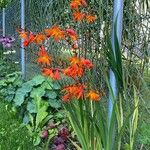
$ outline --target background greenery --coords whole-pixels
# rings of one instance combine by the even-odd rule
[[[28,133],[28,131],[25,127],[21,127],[21,119],[20,121],[13,110],[12,112],[12,107],[6,102],[1,98],[0,99],[0,134],[0,150],[17,150],[22,149],[26,150],[33,149],[33,150],[35,149],[32,144],[32,140]]]

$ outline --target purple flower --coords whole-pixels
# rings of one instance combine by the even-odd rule
[[[12,46],[12,44],[10,43],[7,43],[3,44],[3,47],[6,48],[11,48]]]
[[[61,144],[57,146],[56,145],[55,150],[65,150],[65,148],[64,144]]]
[[[58,135],[64,139],[65,140],[67,140],[69,135],[69,130],[65,127],[63,127],[59,130]]]
[[[0,37],[0,43],[5,42],[5,37]]]
[[[0,43],[2,43],[3,47],[8,48],[10,48],[15,40],[15,38],[13,37],[0,37]]]
[[[48,138],[48,130],[44,130],[43,132],[42,130],[41,136],[40,134],[41,138]]]
[[[54,142],[54,143],[56,146],[62,144],[64,144],[64,139],[61,137],[57,137],[59,136],[55,137]]]

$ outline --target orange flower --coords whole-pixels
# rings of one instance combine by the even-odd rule
[[[73,9],[78,10],[79,8],[79,6],[87,6],[87,4],[86,0],[72,0],[70,4],[70,9]]]
[[[23,46],[27,47],[25,46],[27,46],[34,41],[35,36],[34,35],[31,31],[30,34],[25,38],[23,42]]]
[[[87,95],[88,98],[93,101],[99,101],[101,97],[98,93],[94,91],[90,91]]]
[[[53,28],[45,29],[45,32],[47,37],[51,37],[52,36],[56,42],[57,42],[62,39],[65,39],[66,34],[65,31],[63,31],[60,27],[55,25],[56,26],[51,27]]]
[[[38,57],[37,62],[43,64],[44,65],[48,65],[49,66],[52,60],[52,59],[47,53],[43,45],[40,49],[39,54],[38,52],[39,59]]]
[[[17,29],[18,34],[19,32],[19,37],[22,39],[26,39],[28,37],[29,33],[30,32],[26,32],[26,31],[21,29]]]
[[[49,66],[50,64],[50,57],[46,55],[43,56],[38,58],[37,61],[37,62],[42,64],[47,65]]]
[[[95,15],[86,15],[86,20],[89,24],[90,23],[94,22],[97,18]]]
[[[44,41],[45,41],[46,38],[44,34],[42,33],[43,32],[39,33],[35,36],[34,41],[36,44],[40,44]]]
[[[76,100],[83,99],[84,95],[84,93],[86,86],[84,84],[78,83],[79,84],[74,84],[63,88],[62,92],[66,93],[65,94],[63,97],[63,101],[66,102],[72,99],[78,99]]]
[[[48,76],[52,77],[53,75],[53,70],[49,68],[43,68],[42,73],[44,76]]]
[[[44,46],[41,46],[40,49],[39,53],[38,51],[38,56],[48,55],[47,54],[47,52]]]
[[[82,21],[84,19],[85,15],[85,13],[79,12],[75,12],[71,15],[73,15],[73,20],[76,21]]]
[[[26,32],[26,31],[21,29],[17,29],[18,34],[19,32],[19,37],[22,39],[24,39],[23,44],[24,47],[28,46],[31,42],[33,42],[35,37],[32,32]]]
[[[66,29],[67,34],[69,35],[72,41],[77,41],[78,36],[77,35],[74,29]]]
[[[70,58],[70,63],[73,64],[79,64],[80,62],[79,58],[78,58],[75,56]]]
[[[53,78],[55,80],[59,80],[60,78],[59,69],[58,69],[44,68],[42,72],[43,74],[43,75]]]
[[[83,64],[85,68],[91,69],[92,67],[93,69],[93,65],[94,66],[90,60],[83,58],[81,58],[81,64]]]
[[[70,60],[71,66],[65,69],[64,68],[63,74],[64,72],[64,75],[71,77],[74,79],[78,77],[82,77],[85,71],[85,69],[91,69],[93,66],[92,62],[90,60],[82,58],[79,59],[77,56],[73,56],[75,57],[71,57]]]
[[[65,71],[63,71],[64,75],[65,75],[69,77],[72,77],[74,79],[78,77],[79,77],[83,76],[84,72],[84,69],[76,65],[71,65],[71,66],[63,70]]]
[[[72,64],[76,64],[80,67],[88,68],[89,69],[93,67],[94,66],[90,60],[88,59],[83,58],[83,57],[79,59],[77,56],[72,57],[70,59],[70,63]]]

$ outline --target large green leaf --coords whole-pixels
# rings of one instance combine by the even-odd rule
[[[59,83],[55,82],[53,82],[53,89],[54,89],[58,90],[62,88],[61,87]]]
[[[26,96],[27,96],[28,93],[32,91],[32,95],[30,96],[32,97],[37,96],[44,95],[44,92],[42,88],[37,89],[37,92],[35,88],[33,91],[32,90],[33,88],[33,87],[43,83],[45,79],[46,78],[40,75],[39,75],[37,76],[36,76],[31,80],[22,84],[22,87],[17,90],[16,93],[14,100],[16,106],[21,106],[24,101]]]
[[[0,87],[3,86],[7,86],[5,78],[4,80],[0,80]]]
[[[47,91],[45,96],[49,98],[50,99],[55,99],[57,97],[57,93],[53,91]]]
[[[30,113],[37,113],[37,111],[36,106],[34,101],[29,102],[31,101],[29,101],[27,105],[27,109],[29,112]]]
[[[45,89],[42,87],[36,87],[38,88],[33,88],[33,89],[30,94],[30,97],[34,98],[35,97],[40,97],[44,96],[45,92]]]
[[[36,118],[36,129],[42,121],[47,117],[48,113],[46,111],[48,107],[48,105],[46,106],[47,105],[43,106],[38,110],[38,112]]]
[[[61,107],[61,102],[57,99],[49,99],[48,102],[50,106],[57,109]]]
[[[26,96],[32,89],[32,85],[27,83],[24,83],[22,87],[17,90],[16,93],[14,100],[16,106],[21,106],[24,101]]]
[[[45,81],[45,77],[41,75],[39,75],[35,76],[32,80],[29,81],[31,85],[32,83],[32,86],[36,86],[41,84]]]
[[[53,86],[54,85],[50,82],[46,81],[44,81],[41,86],[42,87],[45,89],[51,90]]]
[[[21,90],[23,89],[18,89],[16,93],[15,97],[13,101],[14,101],[16,106],[21,106],[25,99],[26,91]]]

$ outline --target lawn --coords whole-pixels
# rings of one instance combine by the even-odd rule
[[[21,127],[20,125],[21,123],[17,117],[15,113],[16,112],[13,112],[10,106],[5,102],[1,99],[0,100],[1,104],[0,105],[0,139],[0,150],[34,150],[34,147],[33,149],[31,138],[29,137],[27,129],[25,127]]]

